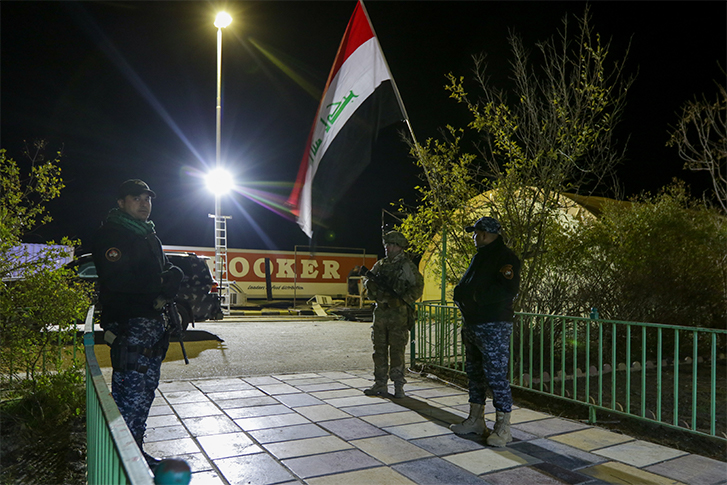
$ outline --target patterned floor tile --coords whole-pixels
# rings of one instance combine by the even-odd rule
[[[258,417],[294,413],[294,411],[285,405],[277,403],[277,400],[275,404],[260,406],[254,406],[232,409],[226,410],[226,413],[235,419]]]
[[[195,436],[216,435],[226,433],[238,433],[242,430],[228,417],[223,415],[216,415],[218,416],[213,416],[189,418],[183,420],[184,426]]]
[[[441,458],[437,457],[398,464],[392,466],[393,469],[420,485],[489,485],[486,481]]]
[[[173,406],[174,411],[182,418],[206,416],[221,414],[223,413],[216,405],[211,402],[206,402],[204,403],[192,403],[178,404]]]
[[[174,414],[172,409],[166,402],[160,403],[162,404],[158,404],[156,399],[154,403],[151,408],[150,407],[149,416],[156,416]],[[164,401],[160,399],[159,401]]]
[[[301,406],[309,406],[323,404],[323,401],[316,398],[305,393],[300,392],[293,394],[288,394],[276,395],[275,397],[278,401],[291,408],[295,408]]]
[[[225,481],[224,483],[219,477],[217,473],[213,471],[205,471],[203,472],[193,473],[191,479],[190,483],[194,483],[194,485],[224,485]]]
[[[328,378],[335,380],[345,379],[349,379],[356,376],[352,374],[346,372],[334,371],[327,371],[323,372],[316,373],[320,376]]]
[[[688,455],[647,467],[647,471],[668,477],[690,484],[711,485],[719,483],[720,484],[727,482],[727,463],[715,460],[698,455]]]
[[[510,448],[546,462],[551,463],[565,469],[572,470],[580,468],[591,464],[593,462],[566,455],[560,454],[552,449],[547,442],[542,443],[542,447],[531,442],[521,442],[508,445]],[[548,448],[544,448],[543,446],[548,446]]]
[[[634,441],[614,446],[593,451],[592,453],[617,461],[641,468],[646,466],[676,458],[687,454],[686,452],[662,446],[652,443],[639,440]]]
[[[448,397],[454,397],[461,398],[463,403],[467,403],[468,399],[468,393],[460,391],[454,388],[444,387],[431,388],[411,391],[412,395],[426,399],[439,398],[447,396]]]
[[[200,453],[200,449],[192,438],[184,438],[165,441],[160,441],[145,443],[143,446],[145,451],[151,455],[160,458],[167,458],[174,457],[178,455],[183,455],[195,453]]]
[[[321,476],[335,474],[359,469],[376,467],[381,465],[381,463],[357,449],[352,450],[346,450],[298,458],[294,458],[281,461],[285,466],[292,470],[294,474],[301,478],[306,479],[317,476]]]
[[[510,419],[512,424],[522,423],[547,419],[552,417],[550,415],[539,412],[521,408],[522,409],[513,409]],[[490,420],[495,421],[495,413],[486,416],[486,418]]]
[[[319,405],[296,408],[296,412],[313,422],[327,421],[332,420],[350,418],[351,415],[334,407],[327,404],[321,404]]]
[[[183,460],[189,465],[191,470],[193,474],[204,471],[209,471],[213,470],[212,464],[208,460],[202,453],[189,453],[191,454],[179,455],[173,458]]]
[[[251,385],[239,378],[223,378],[219,379],[212,379],[196,381],[191,381],[197,388],[206,393],[212,393],[226,391],[246,390],[254,388]]]
[[[331,452],[355,448],[350,444],[335,436],[327,435],[327,436],[282,442],[265,444],[264,448],[281,460],[291,458]]]
[[[344,384],[337,382],[330,382],[332,383],[319,384],[295,385],[300,391],[308,393],[313,393],[321,391],[335,390],[346,389],[351,389],[350,387]]]
[[[563,483],[571,485],[576,485],[592,481],[592,477],[587,476],[577,472],[561,467],[549,462],[538,463],[532,467],[546,473],[550,476],[558,479]]]
[[[546,437],[588,428],[588,425],[565,419],[557,418],[550,418],[548,419],[544,419],[516,424],[514,427],[537,437]]]
[[[428,421],[423,422],[384,428],[387,432],[408,440],[441,435],[452,434],[448,427]]]
[[[526,467],[521,467],[490,473],[484,476],[488,483],[495,485],[511,485],[534,484],[541,485],[563,485],[563,482],[554,477],[540,471],[534,468]]]
[[[257,386],[259,390],[269,395],[273,396],[277,395],[284,394],[300,393],[301,391],[293,386],[283,383],[276,384],[264,385]]]
[[[168,414],[170,415],[148,416],[146,424],[148,428],[163,427],[174,426],[178,426],[182,424],[175,414]]]
[[[444,456],[457,453],[482,449],[486,446],[483,442],[482,438],[475,435],[467,435],[470,437],[462,437],[452,433],[451,434],[411,440],[412,443],[438,456]]]
[[[286,381],[286,383],[300,389],[302,386],[319,385],[328,385],[337,382],[329,378],[317,376],[313,378],[308,378],[298,379]]]
[[[370,387],[374,384],[372,375],[370,379],[359,377],[360,378],[342,379],[337,379],[338,381],[347,385],[351,387],[361,389]]]
[[[423,458],[432,457],[431,453],[407,441],[392,435],[385,435],[376,437],[350,441],[350,443],[363,451],[369,455],[388,465],[401,462],[415,460]]]
[[[602,463],[609,460],[605,458],[567,445],[550,439],[540,438],[527,442],[534,445],[535,445],[562,456],[573,459],[592,464],[597,463]],[[524,445],[514,443],[509,445],[515,447]]]
[[[349,472],[313,478],[306,480],[307,485],[381,485],[415,485],[415,483],[388,467],[377,467],[368,469]]]
[[[365,405],[384,402],[381,397],[373,397],[365,395],[359,391],[360,392],[356,395],[345,397],[334,398],[328,399],[324,399],[325,402],[333,406],[341,408],[349,406],[354,406]]]
[[[447,456],[444,459],[476,475],[480,475],[491,472],[524,465],[529,463],[521,457],[513,453],[486,448]]]
[[[291,381],[298,381],[307,379],[311,379],[320,378],[320,375],[315,373],[298,373],[294,374],[274,375],[272,377],[281,381],[293,384]]]
[[[578,471],[579,472],[611,484],[626,485],[640,484],[641,485],[676,485],[682,483],[673,479],[654,474],[619,462],[608,462],[603,464],[595,465]]]
[[[144,442],[147,443],[155,441],[161,441],[178,439],[191,437],[190,435],[184,427],[179,425],[174,426],[154,427],[148,426],[145,433]]]
[[[260,376],[256,377],[247,377],[243,380],[251,385],[258,387],[262,385],[270,385],[281,384],[282,382],[270,376]]]
[[[365,438],[387,434],[386,432],[357,418],[346,418],[337,420],[321,422],[319,425],[334,434],[345,440],[349,440]]]
[[[603,448],[630,441],[633,441],[633,438],[628,436],[609,431],[599,428],[589,428],[552,437],[548,439],[558,442],[563,443],[576,448],[587,451]]]
[[[359,417],[371,415],[394,413],[402,411],[406,409],[393,402],[382,402],[378,403],[365,405],[346,407],[345,411],[351,415]]]
[[[403,411],[392,413],[362,416],[361,419],[377,427],[384,427],[407,424],[426,421],[426,418],[419,414],[413,411]]]
[[[253,454],[263,450],[257,445],[244,433],[232,433],[217,435],[203,436],[198,438],[198,441],[207,455],[214,460],[221,458]]]
[[[266,394],[255,388],[251,387],[250,389],[231,390],[225,391],[213,392],[206,394],[210,399],[221,404],[226,401],[249,398],[254,398],[267,396]]]
[[[238,457],[215,460],[215,464],[219,469],[229,483],[242,484],[269,485],[284,483],[294,480],[294,476],[287,470],[270,456],[265,453],[256,454]]]
[[[361,391],[357,389],[346,386],[344,389],[337,389],[312,392],[310,394],[315,397],[322,400],[332,399],[346,397],[357,396],[361,396]]]
[[[305,424],[303,425],[291,426],[278,428],[274,428],[251,431],[250,434],[256,441],[263,444],[291,440],[295,440],[323,436],[329,436],[328,432],[317,425],[313,424]]]
[[[437,403],[437,405],[449,407],[458,406],[467,403],[467,394],[462,396],[458,395],[456,396],[452,396],[432,397],[427,399],[431,403]]]
[[[168,391],[163,393],[164,397],[171,405],[183,403],[209,402],[208,397],[203,392],[196,390],[184,391]]]
[[[165,382],[160,382],[157,391],[164,393],[168,391],[170,392],[177,391],[191,391],[196,390],[196,388],[191,381],[167,381]]]
[[[286,414],[282,414],[267,416],[256,417],[237,419],[233,421],[245,431],[250,431],[263,429],[297,425],[310,423],[307,419],[296,413],[290,413]]]
[[[260,393],[262,397],[252,397],[240,399],[235,399],[218,401],[216,404],[234,418],[231,413],[232,410],[246,407],[257,406],[274,405],[280,403],[274,398]],[[242,413],[245,411],[234,411],[237,413]]]

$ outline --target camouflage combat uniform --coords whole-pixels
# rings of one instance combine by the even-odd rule
[[[384,285],[378,284],[371,277],[364,280],[369,297],[376,300],[372,330],[374,373],[376,384],[385,387],[389,377],[396,384],[402,386],[406,381],[404,377],[405,359],[405,348],[408,342],[408,333],[414,322],[414,313],[410,306],[421,297],[424,285],[422,276],[415,265],[403,251],[392,258],[388,257],[378,261],[371,270],[376,276],[376,280],[384,282]],[[387,285],[403,298],[405,302],[391,292],[382,288]]]
[[[509,355],[509,348],[513,316],[513,301],[518,292],[520,276],[520,260],[504,243],[501,236],[491,243],[478,249],[465,273],[455,289],[454,299],[460,308],[464,318],[462,337],[466,353],[465,369],[469,380],[469,403],[485,404],[487,388],[491,389],[495,409],[504,413],[510,413],[512,405],[512,396],[509,382],[507,378]]]
[[[121,414],[141,449],[148,415],[159,382],[161,365],[169,345],[169,335],[159,301],[171,300],[177,292],[183,273],[166,259],[152,222],[137,222],[115,208],[109,214],[105,222],[97,231],[94,238],[93,255],[99,278],[100,303],[102,307],[101,326],[105,331],[106,342],[111,346],[111,357],[113,369],[112,382],[112,394]]]

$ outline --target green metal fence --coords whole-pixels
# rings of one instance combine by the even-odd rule
[[[87,453],[88,485],[113,485],[120,484],[151,485],[155,482],[152,474],[129,430],[120,414],[101,372],[94,350],[94,307],[90,306],[85,322],[84,341],[86,360],[87,430]]]
[[[596,312],[592,318],[516,313],[511,342],[509,371],[512,387],[588,405],[590,421],[595,424],[597,411],[620,414],[701,435],[727,440],[727,368],[725,357],[727,346],[727,330],[686,327],[673,325],[605,320],[599,319]],[[464,374],[464,350],[459,331],[463,319],[454,305],[424,302],[418,304],[418,318],[412,338],[411,362],[444,371]]]

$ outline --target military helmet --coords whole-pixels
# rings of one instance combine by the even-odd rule
[[[409,243],[405,236],[401,232],[397,231],[390,231],[385,234],[383,238],[383,243],[385,244],[389,243],[394,244],[404,249],[408,248]]]

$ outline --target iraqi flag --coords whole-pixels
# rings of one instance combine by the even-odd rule
[[[294,188],[288,200],[292,213],[296,215],[299,226],[311,239],[313,234],[313,219],[322,220],[329,216],[336,203],[370,162],[373,143],[376,139],[379,129],[398,121],[404,120],[406,116],[389,69],[362,3],[359,1],[349,22],[330,73],[307,143]]]

